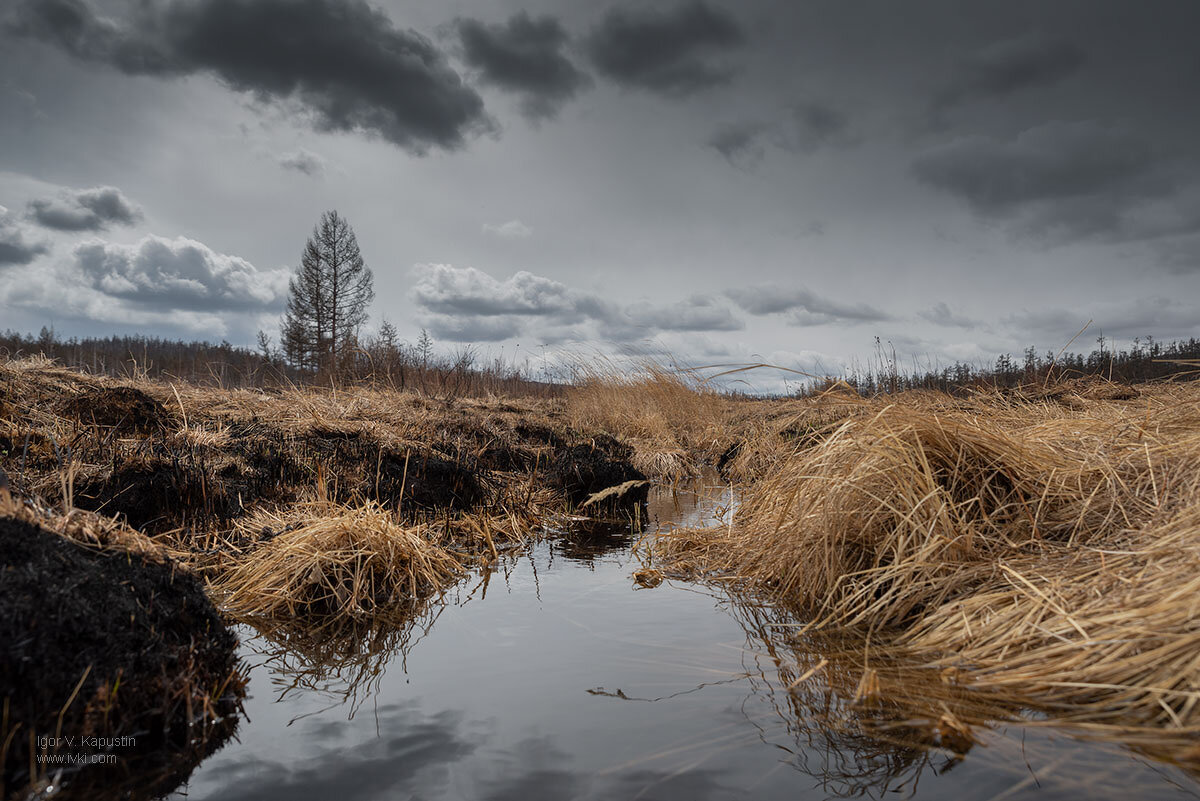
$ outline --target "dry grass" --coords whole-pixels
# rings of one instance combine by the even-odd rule
[[[441,400],[376,387],[231,390],[141,379],[120,381],[67,370],[41,359],[0,361],[0,465],[20,498],[45,498],[60,509],[61,523],[88,518],[87,531],[151,536],[177,560],[203,573],[229,613],[270,626],[297,615],[316,628],[393,613],[441,591],[471,561],[489,561],[550,529],[546,526],[583,499],[640,476],[628,466],[631,449],[597,429],[569,425],[560,400],[496,398]],[[606,514],[597,504],[586,513]]]
[[[629,375],[609,362],[600,360],[580,367],[578,383],[568,390],[566,414],[573,425],[580,428],[597,427],[629,441],[635,449],[633,464],[648,476],[673,480],[696,474],[700,458],[718,456],[728,439],[724,424],[728,399],[706,386],[696,374],[646,361]]]
[[[841,422],[826,422],[821,403],[775,431],[797,432],[782,449],[778,442],[744,446],[761,472],[744,486],[733,526],[667,533],[654,543],[658,566],[711,577],[791,607],[815,629],[856,631],[874,645],[900,648],[932,666],[961,668],[970,686],[1036,702],[1062,720],[1094,728],[1145,728],[1176,737],[1200,732],[1200,475],[1200,391],[1194,386],[1163,386],[1118,399],[1073,394],[1069,402],[996,394],[964,401],[924,392],[878,402],[837,400]]]
[[[283,515],[260,512],[237,524],[243,532],[265,538],[227,569],[219,571],[212,586],[222,607],[240,617],[272,619],[302,617],[359,618],[376,614],[382,609],[412,610],[459,578],[464,566],[451,552],[430,541],[425,525],[403,526],[376,504],[365,504],[355,508],[316,502],[294,508]]]

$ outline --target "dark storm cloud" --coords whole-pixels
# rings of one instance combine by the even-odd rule
[[[493,128],[478,94],[462,82],[441,51],[419,33],[397,29],[386,15],[361,0],[187,0],[133,4],[125,21],[101,19],[84,0],[23,0],[7,24],[9,32],[50,43],[81,60],[104,63],[126,73],[170,78],[209,71],[234,90],[250,93],[259,99],[298,106],[319,131],[358,131],[379,136],[416,154],[433,147],[461,147],[468,135]]]
[[[149,235],[131,246],[92,240],[82,244],[74,250],[74,266],[86,286],[108,297],[162,310],[170,309],[211,312],[242,310],[273,311],[281,308],[287,290],[288,270],[260,271],[244,259],[215,252],[201,243],[181,237],[171,240]]]
[[[590,325],[603,340],[630,341],[662,332],[730,331],[744,329],[744,324],[725,303],[701,294],[668,305],[639,302],[624,305],[591,292],[575,289],[555,280],[522,271],[502,281],[476,269],[439,265],[419,265],[409,297],[426,313],[426,325],[441,338],[458,341],[496,341],[535,331],[543,341],[576,337],[579,325]]]
[[[844,304],[821,297],[808,290],[800,288],[786,288],[775,285],[759,285],[728,290],[725,294],[743,310],[754,315],[788,313],[789,323],[800,326],[845,323],[875,322],[891,319],[891,315],[867,304]]]
[[[563,52],[570,38],[559,21],[548,15],[533,18],[522,11],[503,24],[487,24],[474,19],[460,18],[455,22],[464,60],[470,67],[478,71],[483,82],[520,95],[522,113],[531,120],[547,119],[556,115],[560,107],[583,89],[591,85],[591,79],[571,62]]]
[[[1145,238],[1184,231],[1195,221],[1166,222],[1137,218],[1133,213],[1140,204],[1173,195],[1185,167],[1138,136],[1116,127],[1090,121],[1072,122],[1055,121],[1026,129],[1010,139],[979,135],[961,137],[921,154],[912,164],[916,176],[924,182],[964,200],[980,216],[1013,220],[1022,233],[1068,239],[1095,237],[1113,240]]]
[[[696,0],[665,11],[657,11],[634,6],[624,6],[610,10],[587,37],[586,50],[597,71],[622,86],[643,89],[667,96],[680,97],[726,83],[732,78],[733,69],[720,60],[720,54],[743,45],[745,36],[737,21],[726,12]]]
[[[961,103],[1006,96],[1021,91],[1054,84],[1076,73],[1085,63],[1086,55],[1079,47],[1067,40],[1032,33],[1020,37],[991,44],[967,58],[958,71],[956,79],[934,99],[935,110],[945,109]]]
[[[25,265],[30,263],[36,258],[49,252],[49,246],[47,242],[31,238],[26,228],[3,207],[0,207],[0,270],[8,266]]]
[[[142,210],[114,187],[98,187],[88,189],[63,191],[57,198],[38,199],[29,202],[29,217],[41,226],[60,231],[74,232],[85,231],[99,231],[114,225],[133,225],[142,219]]]

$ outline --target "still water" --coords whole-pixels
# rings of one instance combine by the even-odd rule
[[[1112,745],[1086,743],[1045,728],[996,726],[959,760],[951,752],[826,733],[786,691],[787,659],[745,626],[726,600],[695,586],[668,582],[652,589],[637,588],[629,575],[640,566],[630,549],[632,538],[611,532],[540,544],[512,555],[451,593],[413,629],[385,636],[322,663],[323,656],[296,653],[244,629],[242,655],[253,668],[239,738],[208,758],[172,797],[192,799],[340,799],[813,799],[847,797],[949,799],[1196,798],[1198,785],[1185,774]],[[651,496],[649,526],[710,524],[729,500],[718,484],[681,492],[659,491]]]

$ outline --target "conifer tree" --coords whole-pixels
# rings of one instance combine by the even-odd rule
[[[313,370],[336,372],[346,354],[356,343],[359,330],[368,317],[367,308],[374,296],[372,271],[365,265],[352,227],[336,210],[324,213],[305,246],[297,272],[289,282],[289,295],[281,332],[281,339],[285,355],[293,364]]]

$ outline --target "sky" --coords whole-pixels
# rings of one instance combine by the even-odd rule
[[[252,345],[260,329],[276,335],[290,275],[321,212],[335,208],[351,222],[376,284],[367,336],[386,318],[410,342],[425,328],[440,347],[467,344],[517,362],[567,352],[666,354],[688,364],[765,362],[824,375],[871,363],[878,341],[907,367],[990,363],[999,353],[1059,349],[1092,320],[1077,345],[1200,336],[1200,49],[1200,6],[1193,2],[881,0],[619,2],[464,0],[7,0],[0,12],[0,327],[33,332],[48,324],[64,336],[138,333]]]

